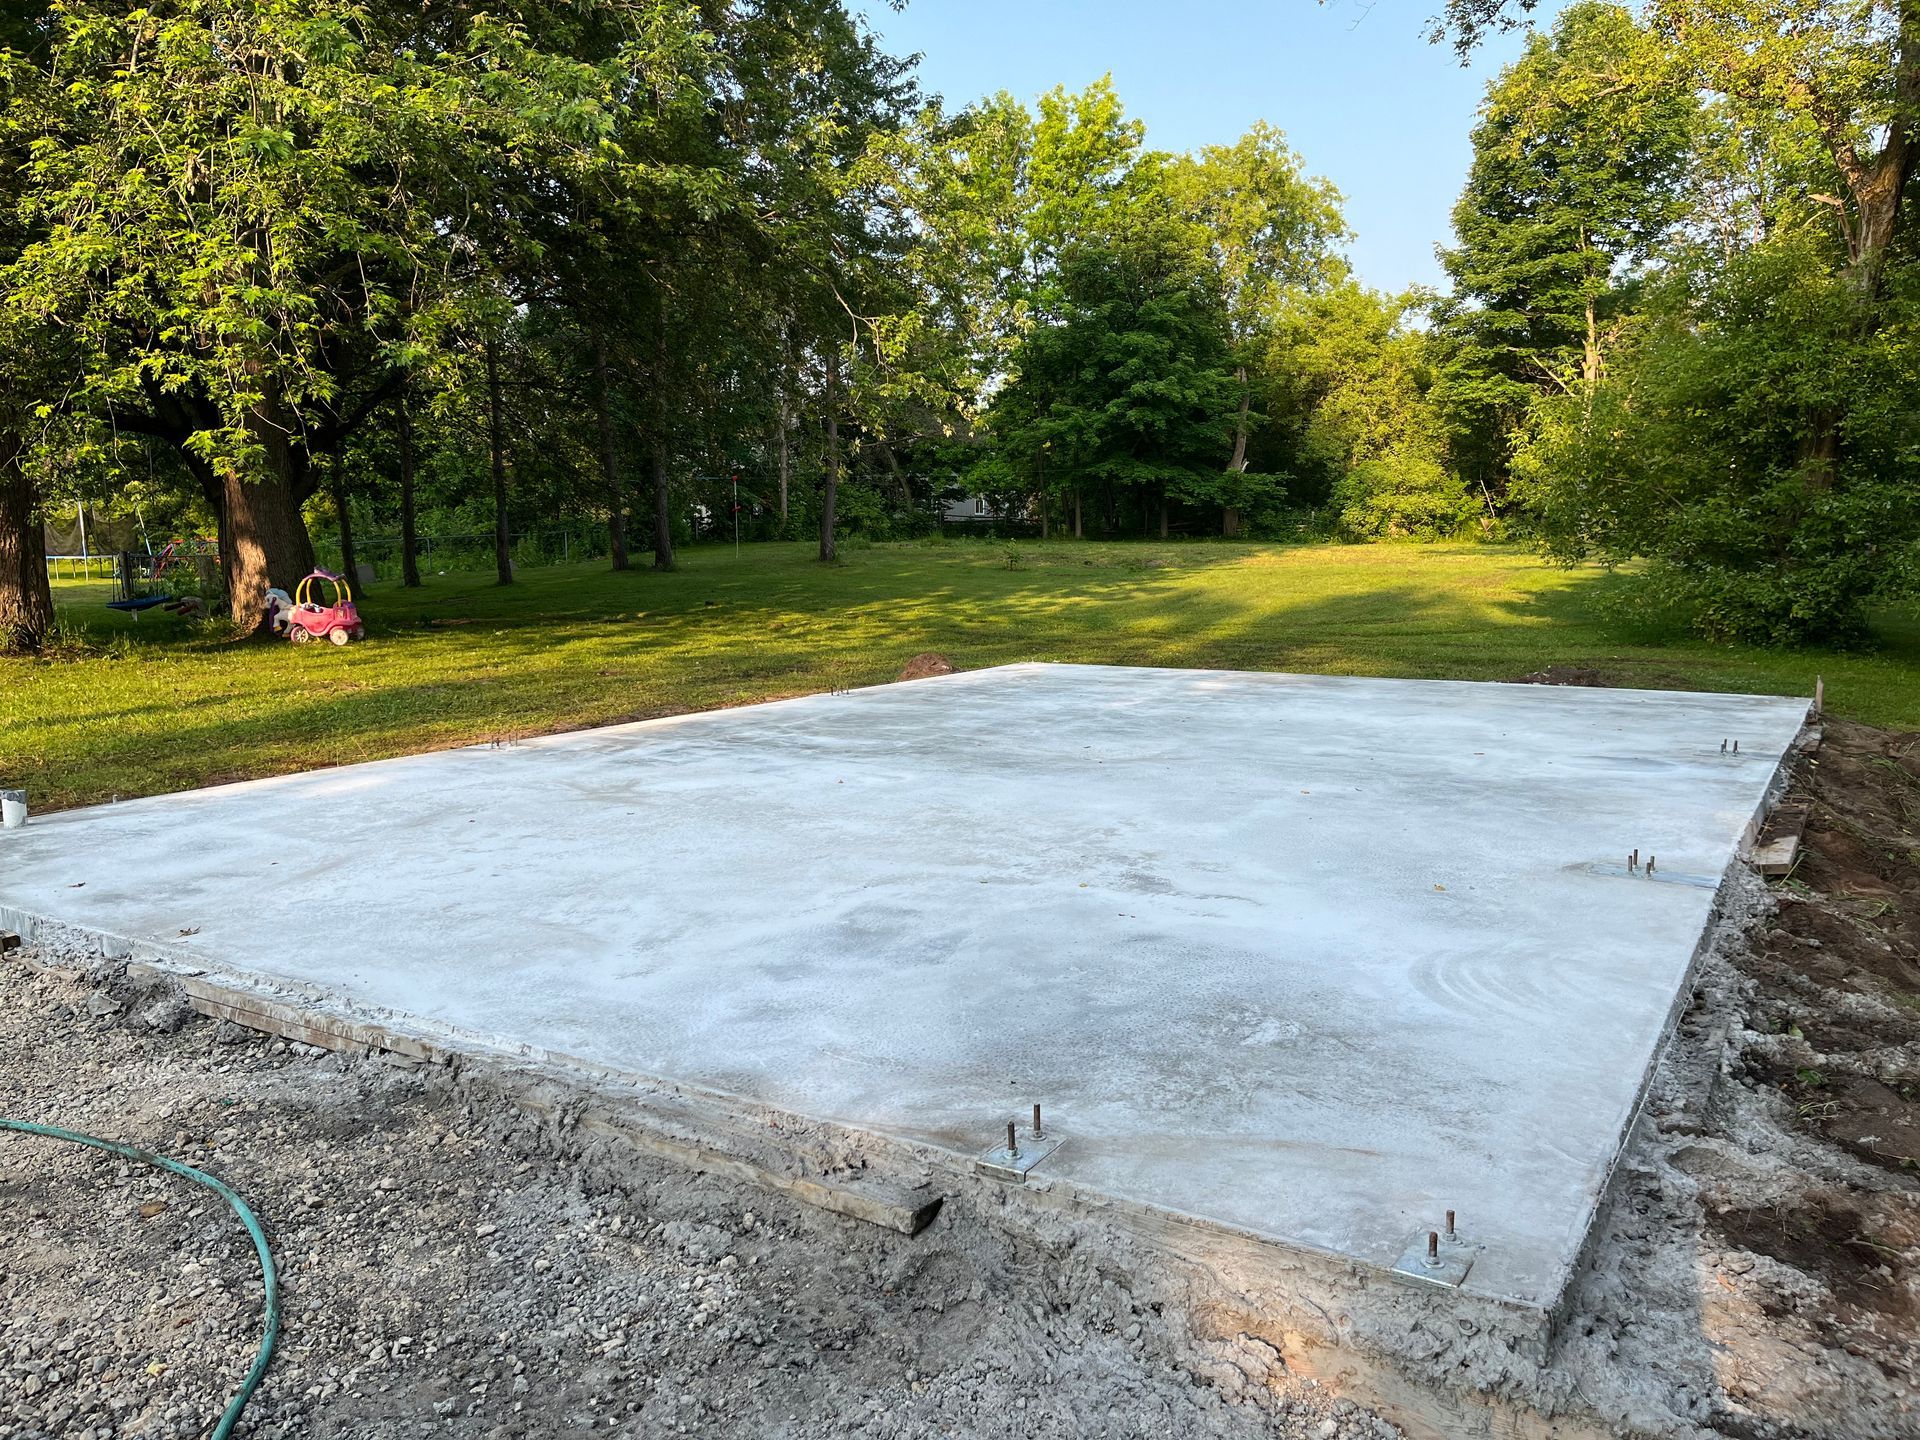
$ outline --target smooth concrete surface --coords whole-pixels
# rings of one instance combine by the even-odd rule
[[[1807,708],[1805,701],[1724,695],[1022,664],[849,693],[427,755],[46,816],[0,836],[0,905],[176,949],[206,963],[323,987],[366,1004],[973,1155],[1037,1100],[1066,1144],[1039,1169],[1104,1192],[1388,1267],[1450,1208],[1479,1252],[1466,1289],[1541,1307],[1557,1299],[1710,913],[1712,881],[1729,862]],[[1633,849],[1658,857],[1654,880],[1623,874]]]

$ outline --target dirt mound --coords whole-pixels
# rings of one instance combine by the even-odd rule
[[[1511,679],[1507,683],[1594,687],[1612,687],[1615,681],[1598,670],[1558,665]]]
[[[900,682],[953,673],[955,668],[947,658],[935,652],[923,652],[912,657],[897,677]]]

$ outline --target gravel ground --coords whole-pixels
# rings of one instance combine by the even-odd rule
[[[0,961],[0,1112],[129,1142],[189,1161],[233,1184],[264,1218],[282,1274],[282,1344],[239,1433],[259,1437],[702,1435],[1369,1437],[1398,1433],[1312,1383],[1280,1374],[1249,1385],[1215,1359],[1205,1380],[1175,1359],[1161,1319],[1090,1255],[1063,1257],[991,1230],[953,1205],[913,1239],[644,1159],[625,1165],[619,1186],[595,1184],[585,1167],[548,1160],[514,1115],[493,1112],[429,1074],[268,1040],[127,990],[109,967],[51,973]],[[250,1364],[262,1315],[257,1260],[232,1211],[204,1188],[79,1146],[0,1133],[0,1437],[203,1436]]]

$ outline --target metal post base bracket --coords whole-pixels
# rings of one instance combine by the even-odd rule
[[[1643,869],[1630,869],[1623,863],[1589,862],[1585,864],[1568,865],[1565,869],[1604,877],[1629,879],[1655,883],[1674,884],[1711,890],[1718,889],[1720,877],[1680,872],[1658,870],[1649,876]]]
[[[977,1156],[973,1165],[977,1172],[1001,1180],[1023,1183],[1030,1171],[1058,1149],[1063,1142],[1061,1138],[1051,1134],[1036,1138],[1029,1134],[1020,1134],[1016,1151],[1010,1152],[1003,1142]]]
[[[1423,1231],[1414,1236],[1392,1270],[1395,1275],[1424,1284],[1457,1289],[1464,1281],[1471,1268],[1477,1253],[1476,1247],[1442,1237],[1435,1255],[1430,1258],[1428,1233]]]

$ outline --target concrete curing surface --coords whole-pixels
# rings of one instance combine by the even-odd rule
[[[1039,1170],[1118,1197],[1388,1267],[1450,1207],[1480,1250],[1465,1289],[1535,1308],[1557,1300],[1709,916],[1714,890],[1806,713],[1806,702],[1749,696],[1019,664],[861,691],[381,762],[41,817],[0,836],[0,906],[189,953],[201,963],[321,986],[352,1001],[974,1155],[1037,1099],[1065,1143]],[[1653,879],[1625,873],[1634,849],[1657,858]]]

